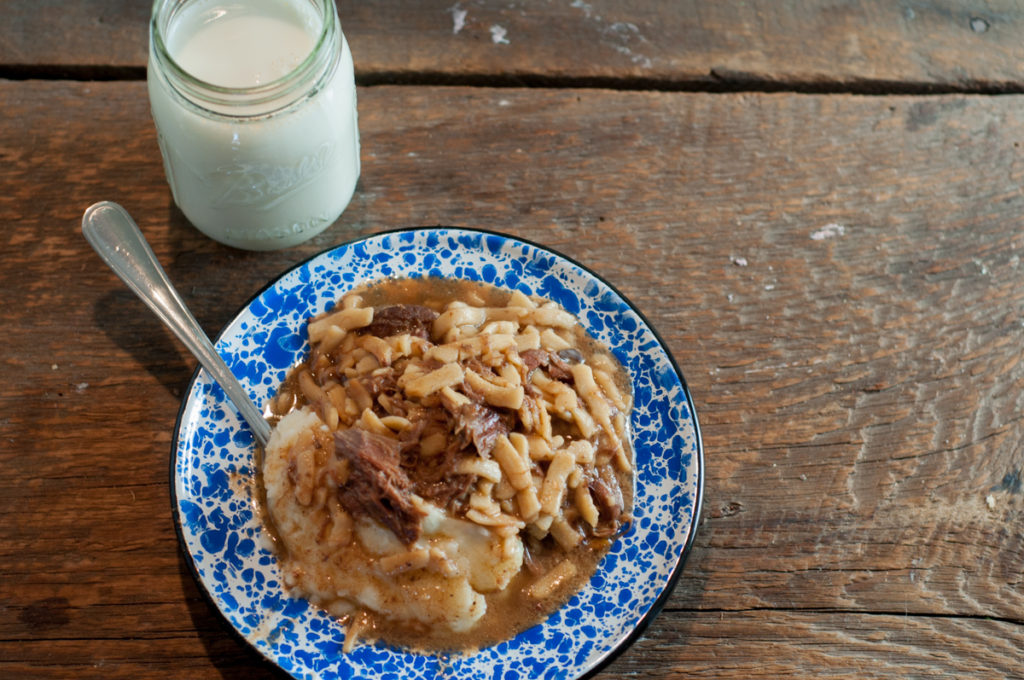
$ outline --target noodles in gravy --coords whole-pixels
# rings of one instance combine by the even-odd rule
[[[374,639],[422,650],[471,649],[508,638],[547,617],[587,581],[612,542],[629,526],[634,477],[628,427],[631,396],[629,379],[610,353],[587,336],[575,317],[553,302],[467,281],[428,278],[385,280],[345,295],[333,309],[308,321],[310,356],[292,371],[272,403],[274,432],[263,457],[261,487],[265,520],[275,540],[284,580],[291,593],[308,599],[348,623],[346,647]]]

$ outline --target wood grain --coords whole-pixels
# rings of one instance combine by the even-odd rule
[[[544,243],[594,268],[637,304],[663,336],[687,377],[702,424],[707,455],[706,512],[683,580],[647,634],[599,677],[1014,677],[1024,661],[1022,440],[1024,277],[1022,254],[1024,100],[1015,96],[815,96],[381,86],[359,90],[364,172],[353,203],[337,225],[304,246],[267,255],[230,250],[200,236],[171,204],[148,114],[144,83],[0,82],[0,224],[0,304],[6,323],[0,410],[0,675],[23,678],[274,677],[273,672],[231,635],[200,594],[177,550],[168,494],[170,431],[194,362],[90,252],[77,227],[84,208],[95,200],[116,199],[133,213],[207,332],[215,333],[264,282],[305,257],[344,239],[402,225],[453,224],[500,230]]]
[[[719,612],[683,612],[659,618],[657,625],[617,664],[596,677],[604,679],[657,677],[774,679],[784,677],[822,677],[861,680],[900,678],[914,679],[980,677],[1020,677],[1021,627],[1000,622],[841,612],[814,613],[769,611]]]
[[[355,57],[357,75],[362,83],[395,82],[529,83],[572,82],[646,88],[851,90],[868,92],[950,90],[1021,92],[1024,86],[1020,64],[1024,62],[1024,7],[1008,0],[860,1],[746,1],[621,2],[602,0],[533,3],[490,0],[432,0],[424,2],[338,0],[338,11]],[[147,24],[151,3],[141,0],[86,0],[76,3],[11,0],[4,5],[5,20],[0,32],[0,61],[11,74],[83,77],[141,77],[147,54]]]

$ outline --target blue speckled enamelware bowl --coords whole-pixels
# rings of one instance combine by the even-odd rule
[[[579,317],[590,333],[611,348],[633,377],[635,404],[632,421],[637,472],[633,526],[611,549],[587,586],[547,620],[512,639],[470,654],[439,657],[403,651],[382,645],[364,645],[347,654],[341,652],[345,629],[337,620],[283,590],[279,569],[256,513],[250,483],[254,470],[254,439],[235,409],[205,371],[197,371],[182,405],[174,438],[172,467],[174,512],[182,542],[197,578],[221,613],[248,643],[295,678],[505,679],[580,678],[596,671],[631,643],[661,608],[680,573],[699,518],[703,481],[703,455],[698,423],[683,377],[658,337],[639,312],[612,287],[583,266],[542,247],[499,234],[456,228],[424,228],[384,233],[333,248],[292,269],[257,295],[226,327],[214,344],[257,404],[264,404],[305,352],[304,320],[329,308],[346,290],[382,277],[431,275],[479,280],[555,300]]]

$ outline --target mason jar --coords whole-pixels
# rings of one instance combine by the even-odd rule
[[[148,91],[166,176],[176,204],[195,227],[215,240],[234,247],[252,250],[269,250],[293,246],[315,236],[336,221],[351,200],[360,171],[360,151],[352,55],[338,22],[334,0],[155,0],[150,27]]]

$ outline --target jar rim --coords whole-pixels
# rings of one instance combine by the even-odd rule
[[[337,18],[334,0],[305,0],[319,9],[323,21],[317,38],[308,55],[291,71],[273,80],[259,85],[236,87],[214,84],[194,75],[179,64],[167,48],[161,24],[165,30],[171,23],[176,13],[191,0],[155,0],[149,27],[152,50],[165,74],[173,77],[176,85],[185,90],[190,97],[196,97],[204,102],[220,106],[256,106],[278,100],[299,85],[318,75],[323,69],[321,65],[324,48],[336,33]]]

